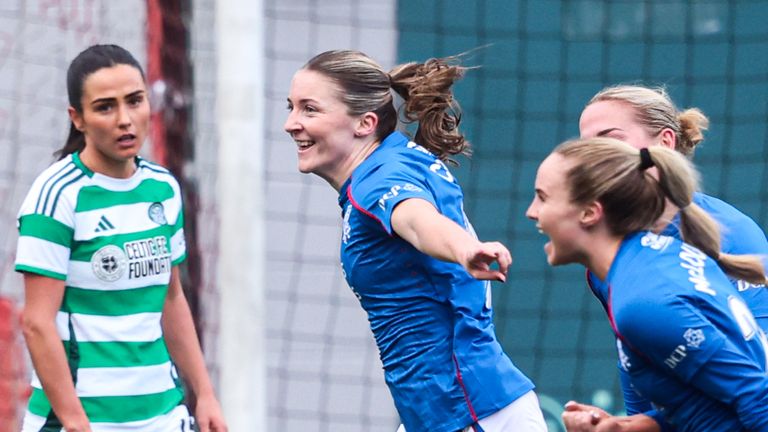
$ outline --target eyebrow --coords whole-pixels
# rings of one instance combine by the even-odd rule
[[[610,133],[617,130],[621,130],[623,129],[616,127],[612,127],[614,128],[610,128],[599,131],[596,135],[597,137],[601,137],[605,136]]]
[[[108,102],[112,102],[118,98],[113,97],[109,97],[107,98],[102,98],[96,99],[90,102],[91,105]],[[129,98],[145,93],[145,90],[139,89],[125,96],[125,98]]]
[[[318,103],[318,101],[316,99],[312,98],[303,98],[298,101],[299,104],[314,103]],[[290,97],[288,97],[287,100],[288,103],[293,103]]]

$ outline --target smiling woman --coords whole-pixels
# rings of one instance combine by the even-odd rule
[[[505,281],[512,255],[500,242],[479,242],[463,209],[463,192],[446,165],[452,155],[468,152],[468,144],[458,129],[459,109],[450,89],[466,70],[456,64],[456,58],[438,59],[398,66],[388,73],[366,55],[353,51],[328,51],[313,58],[294,75],[288,99],[289,114],[284,126],[298,146],[299,171],[318,175],[338,191],[342,217],[341,259],[344,276],[368,315],[370,325],[378,346],[385,376],[401,420],[401,431],[500,431],[543,432],[547,429],[531,381],[516,368],[497,342],[492,320],[490,280]],[[393,102],[392,90],[403,96],[405,121],[419,122],[414,141],[397,131],[398,119]]]
[[[294,76],[291,95],[288,105],[292,113],[287,120],[285,127],[291,134],[298,147],[298,167],[302,173],[313,173],[328,181],[337,191],[349,175],[348,170],[364,159],[373,149],[375,142],[369,140],[368,145],[362,146],[355,140],[361,136],[355,128],[357,119],[348,115],[346,106],[337,96],[341,91],[331,79],[318,72],[310,70],[301,70]],[[370,117],[362,120],[370,122]],[[292,99],[296,100],[295,108]]]

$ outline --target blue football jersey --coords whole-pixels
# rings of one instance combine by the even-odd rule
[[[608,287],[604,300],[616,338],[621,367],[628,375],[632,388],[641,396],[650,401],[667,422],[681,432],[706,431],[768,431],[768,368],[767,362],[768,340],[734,286],[714,261],[696,248],[671,237],[644,232],[627,235],[615,257],[605,281]]]
[[[423,199],[433,204],[438,211],[469,231],[473,231],[463,211],[463,194],[457,182],[443,162],[398,131],[386,138],[372,154],[358,166],[340,190],[339,203],[342,213],[341,261],[345,278],[365,310],[380,353],[386,381],[403,424],[409,432],[456,432],[501,409],[532,389],[533,383],[512,364],[496,338],[492,319],[490,283],[474,279],[458,264],[440,261],[420,252],[392,231],[391,216],[396,205],[406,199]]]
[[[692,200],[717,221],[721,232],[721,250],[725,253],[738,255],[743,254],[759,255],[768,258],[768,241],[764,232],[752,219],[726,202],[702,193],[696,193]],[[764,332],[768,333],[768,289],[763,285],[751,284],[745,281],[731,279],[731,283],[736,287],[751,310],[758,323]],[[627,414],[646,413],[655,417],[650,404],[645,398],[641,397],[630,387],[628,378],[623,370],[619,367],[621,384]],[[588,271],[587,276],[588,283],[593,292],[605,308],[605,300],[607,296],[607,285]],[[681,239],[679,228],[679,215],[677,215],[661,234]],[[673,430],[665,427],[664,431]]]
[[[721,233],[721,252],[737,255],[746,254],[757,255],[763,258],[764,265],[768,263],[768,241],[764,232],[751,218],[729,204],[717,198],[700,193],[695,193],[693,202],[703,209],[718,223]],[[732,283],[735,285],[759,322],[768,320],[768,292],[764,284],[756,285],[741,280],[731,279]],[[681,239],[679,228],[679,214],[665,229],[662,234]],[[764,331],[768,332],[768,328],[764,327]]]

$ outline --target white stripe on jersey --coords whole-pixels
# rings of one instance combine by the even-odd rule
[[[153,394],[176,388],[173,378],[172,365],[170,361],[160,365],[114,368],[78,368],[78,381],[76,387],[77,392],[80,397],[113,396],[126,396],[140,394]]]
[[[80,184],[88,181],[88,177],[79,170],[71,175],[67,176],[66,181],[59,182],[52,188],[52,192],[47,201],[44,214],[55,218],[63,223],[68,225],[72,222],[65,219],[71,217],[74,211],[72,207],[75,202],[73,194],[80,189]]]
[[[16,261],[16,265],[23,265],[67,275],[70,253],[70,249],[59,244],[35,237],[23,236],[19,236],[18,243]]]
[[[58,333],[62,341],[66,341],[70,340],[70,334],[68,324],[68,319],[69,315],[68,313],[59,311],[56,316],[56,325]]]
[[[173,235],[170,241],[171,249],[172,253],[171,260],[174,261],[183,255],[186,251],[186,246],[184,234],[184,230],[180,229]]]
[[[138,186],[147,176],[134,174],[132,177],[127,178],[113,178],[97,172],[94,172],[92,178],[92,183],[110,190],[119,192],[132,190]]]
[[[42,178],[41,182],[35,182],[31,191],[30,198],[35,201],[30,203],[30,212],[50,215],[46,210],[52,202],[56,195],[55,191],[59,191],[62,185],[82,173],[72,161],[67,159],[59,161],[44,171],[38,179]]]
[[[91,422],[90,425],[92,432],[121,432],[132,431],[139,432],[143,431],[158,432],[184,432],[191,431],[191,429],[181,429],[182,420],[189,424],[189,413],[187,409],[184,405],[179,405],[166,415],[160,416],[149,420],[121,423],[107,423]],[[38,432],[44,425],[46,418],[34,415],[27,410],[24,421],[22,432]]]
[[[87,368],[78,368],[77,373],[77,378],[76,390],[79,397],[129,396],[159,393],[176,388],[172,373],[175,375],[175,371],[172,372],[172,365],[170,361],[159,365],[112,368],[107,367]],[[32,378],[31,385],[36,388],[42,389],[42,384],[35,373]]]
[[[120,279],[109,283],[104,283],[95,278],[91,262],[71,261],[67,278],[67,285],[79,288],[107,291],[130,289],[146,287],[156,285],[167,285],[170,280],[170,271],[137,278],[130,279],[130,270],[126,269]]]
[[[160,323],[161,313],[142,313],[118,316],[105,316],[78,314],[71,314],[59,311],[56,318],[57,330],[63,341],[71,340],[68,328],[68,318],[70,314],[77,341],[82,342],[136,342],[155,341],[163,335]]]
[[[143,202],[134,204],[121,205],[75,213],[75,225],[77,229],[73,238],[78,241],[84,241],[118,232],[129,233],[135,233],[157,228],[158,224],[149,218],[149,207],[154,203],[148,202]],[[169,225],[174,225],[179,213],[178,206],[174,205],[175,197],[162,202]],[[115,231],[98,229],[103,216],[115,227]],[[146,215],[146,217],[136,217],[136,215]]]

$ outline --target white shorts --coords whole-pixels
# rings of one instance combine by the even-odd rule
[[[505,407],[487,417],[480,419],[478,423],[482,428],[484,432],[547,432],[547,427],[536,395],[534,391],[530,391]],[[473,426],[469,426],[461,432],[475,432]],[[396,432],[406,432],[405,427],[401,425]]]

